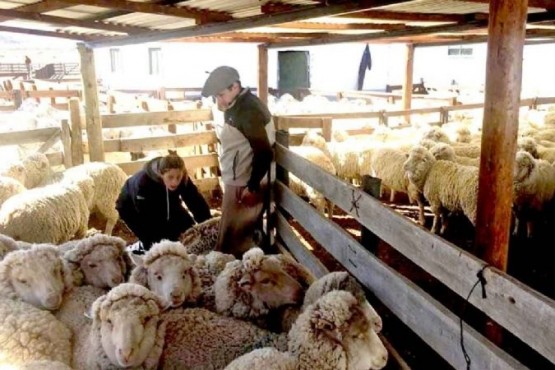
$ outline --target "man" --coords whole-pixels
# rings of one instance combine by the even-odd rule
[[[264,201],[268,191],[268,174],[273,156],[272,146],[275,140],[275,130],[271,114],[266,105],[247,88],[243,88],[237,70],[228,66],[221,66],[211,72],[203,87],[202,93],[204,97],[214,96],[219,110],[224,112],[224,122],[215,122],[216,131],[220,144],[220,164],[222,181],[224,185],[224,194],[222,202],[222,214],[219,235],[216,250],[233,254],[238,258],[254,244],[253,237],[256,229],[261,223]]]

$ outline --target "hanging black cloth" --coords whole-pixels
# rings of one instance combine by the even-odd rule
[[[362,90],[363,85],[365,76],[366,70],[370,71],[372,66],[372,61],[369,46],[370,45],[366,44],[361,60],[359,67],[357,85],[357,90]]]

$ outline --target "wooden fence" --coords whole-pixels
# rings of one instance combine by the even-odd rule
[[[321,193],[385,242],[444,284],[464,300],[477,282],[477,273],[482,271],[486,282],[487,298],[482,297],[478,288],[469,298],[469,302],[555,365],[555,302],[463,250],[439,237],[392,210],[361,190],[342,181],[281,145],[276,143],[276,161],[279,166],[292,173]],[[287,220],[286,213],[290,215],[405,324],[454,368],[466,369],[466,362],[460,347],[460,335],[459,318],[420,288],[389,267],[368,251],[343,229],[320,215],[308,204],[292,193],[287,186],[277,181],[275,187],[275,199],[278,207],[277,218],[277,235],[299,261],[317,271],[322,271],[322,266],[308,250],[299,242]],[[467,324],[463,324],[465,348],[472,361],[472,369],[516,369],[525,368],[522,364],[496,346]]]

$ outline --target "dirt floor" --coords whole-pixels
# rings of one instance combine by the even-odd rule
[[[511,250],[509,266],[509,273],[518,279],[551,298],[555,298],[555,268],[553,268],[555,251],[552,247],[552,238],[546,238],[544,234],[540,234],[531,241],[524,238],[515,238],[511,240]],[[455,313],[464,316],[465,321],[481,332],[486,325],[486,317],[470,305],[466,305],[463,299],[453,293],[445,286],[382,241],[374,252],[380,259],[416,284]],[[450,369],[451,367],[387,309],[369,293],[369,299],[383,318],[384,322],[383,334],[412,369]],[[503,331],[503,348],[531,369],[546,369],[552,365],[509,333]],[[460,247],[469,250],[473,243],[474,233],[472,225],[464,218],[455,218],[450,223],[451,231],[443,237]],[[336,260],[303,229],[293,220],[292,225],[313,249],[314,253],[330,271],[345,270]],[[333,220],[360,242],[361,226],[357,221],[337,208]],[[385,203],[396,211],[416,221],[418,212],[414,206]],[[114,229],[114,235],[121,237],[131,244],[137,239],[122,222],[118,221]],[[208,198],[211,209],[221,211],[221,193],[215,192]],[[92,226],[102,230],[103,221],[91,218]],[[426,215],[427,228],[431,225],[432,216],[428,209]],[[396,369],[401,367],[391,360],[386,369]]]

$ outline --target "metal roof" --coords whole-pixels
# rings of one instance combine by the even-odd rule
[[[184,0],[0,0],[0,31],[34,34],[82,40],[94,47],[131,44],[153,41],[234,41],[266,43],[273,47],[317,44],[352,41],[394,42],[398,41],[431,44],[482,41],[487,30],[488,0],[320,0]],[[555,37],[555,0],[529,0],[527,37],[551,40]]]

